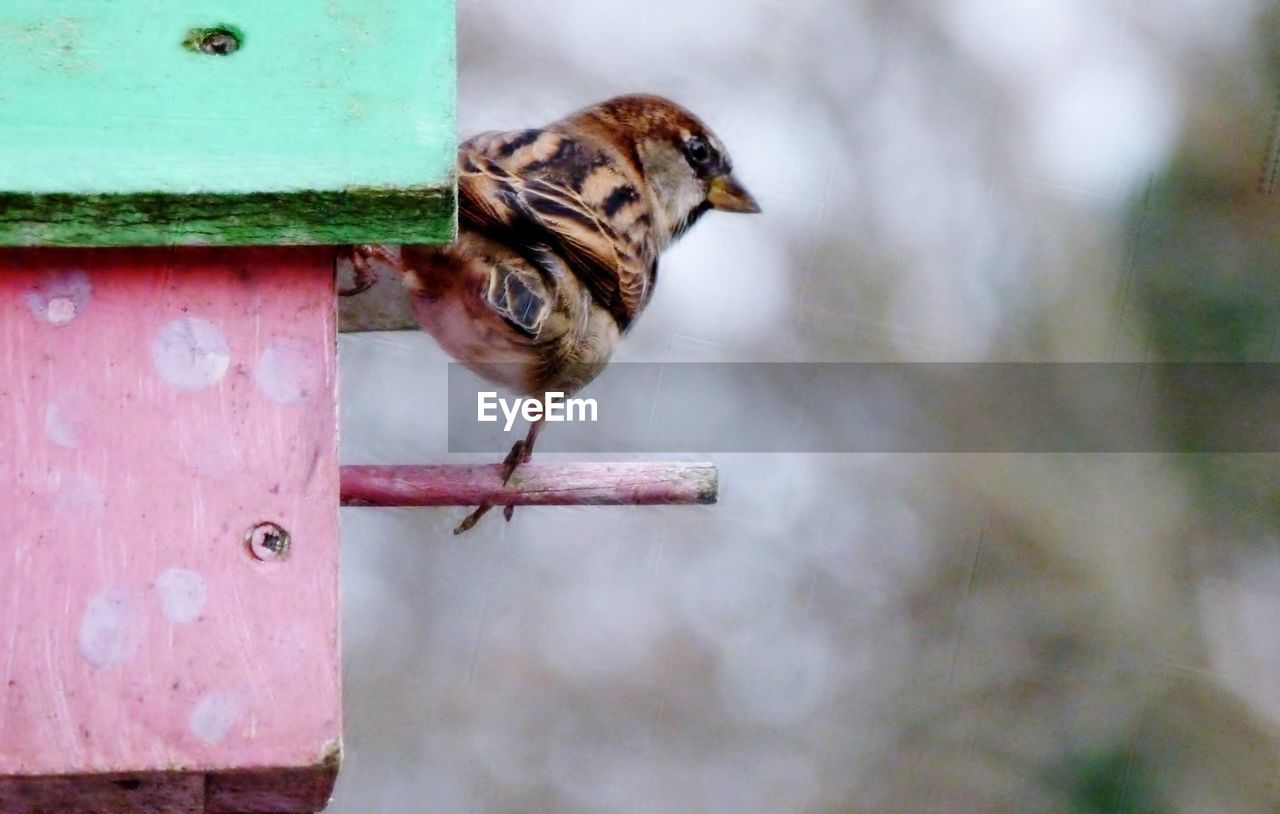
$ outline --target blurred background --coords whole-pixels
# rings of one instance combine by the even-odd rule
[[[721,503],[712,507],[520,509],[508,525],[495,512],[461,538],[450,533],[466,510],[343,510],[346,755],[332,812],[1280,812],[1280,463],[1274,455],[1114,455],[721,455]],[[791,0],[458,0],[460,133],[538,125],[612,94],[642,90],[669,95],[701,115],[725,141],[763,216],[709,216],[665,257],[658,293],[616,358],[632,361],[1276,361],[1280,321],[1280,12],[1255,0]],[[344,334],[341,344],[344,463],[449,461],[443,405],[447,359],[424,333]]]

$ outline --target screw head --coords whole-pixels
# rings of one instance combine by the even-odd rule
[[[241,46],[241,36],[238,31],[228,25],[211,28],[192,29],[182,44],[189,49],[200,53],[219,56],[226,56],[236,52]]]
[[[273,522],[261,522],[252,527],[245,533],[244,540],[250,552],[256,559],[266,562],[281,562],[289,556],[291,545],[291,537],[288,531],[278,524]]]

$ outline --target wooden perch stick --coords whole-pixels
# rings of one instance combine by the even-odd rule
[[[660,462],[556,464],[526,463],[518,468],[505,486],[501,481],[501,465],[341,466],[341,503],[345,506],[472,506],[487,503],[497,505],[658,505],[715,503],[719,479],[715,465],[708,463]]]

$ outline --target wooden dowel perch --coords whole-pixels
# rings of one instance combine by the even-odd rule
[[[472,506],[487,503],[497,505],[662,505],[715,503],[719,479],[715,465],[709,463],[651,462],[550,464],[532,462],[519,466],[505,486],[501,480],[501,465],[429,465],[377,466],[347,465],[341,467],[341,503],[345,506]]]

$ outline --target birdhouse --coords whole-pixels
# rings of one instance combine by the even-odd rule
[[[0,383],[0,812],[304,812],[325,806],[341,755],[334,263],[342,243],[448,241],[454,231],[455,79],[453,0],[206,2],[6,0],[0,11]]]
[[[0,353],[0,814],[48,812],[309,812],[323,807],[331,794],[341,757],[338,505],[389,506],[709,503],[716,499],[716,470],[711,464],[651,462],[525,465],[507,482],[500,466],[338,466],[336,330],[407,327],[409,310],[397,281],[357,308],[336,309],[335,271],[353,243],[431,244],[452,240],[456,224],[453,0],[218,2],[10,0],[0,10]]]

